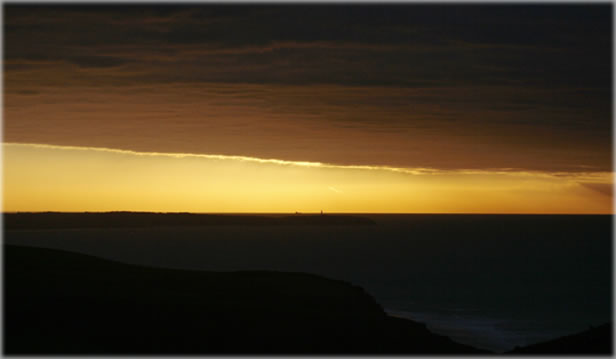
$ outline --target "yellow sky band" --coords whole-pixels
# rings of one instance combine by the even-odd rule
[[[613,172],[582,172],[560,173],[502,170],[446,170],[344,165],[247,157],[203,154],[136,152],[116,149],[32,144],[3,143],[3,210],[8,211],[103,211],[124,210],[170,212],[177,211],[200,212],[307,212],[311,211],[371,213],[613,213],[612,192]]]

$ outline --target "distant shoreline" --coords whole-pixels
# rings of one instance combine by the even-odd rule
[[[162,214],[166,215],[171,214],[209,215],[218,216],[245,216],[268,217],[295,216],[295,215],[306,216],[312,216],[321,215],[320,212],[222,212],[197,212],[173,211],[167,212],[147,211],[115,210],[113,211],[3,211],[1,215],[30,214],[107,214],[111,213],[138,214]],[[413,212],[409,213],[387,212],[325,212],[321,214],[330,216],[614,216],[616,213],[495,213],[453,212]]]
[[[83,212],[79,213],[57,212],[22,212],[18,213],[3,213],[4,227],[7,230],[51,229],[84,228],[172,227],[187,226],[209,226],[232,225],[246,226],[313,225],[321,226],[342,225],[376,225],[374,221],[367,217],[332,214],[295,214],[280,216],[220,214],[166,213],[136,212]]]
[[[410,213],[406,214],[394,213],[304,213],[300,212],[292,213],[199,213],[177,212],[142,212],[122,211],[100,212],[50,212],[3,212],[4,230],[38,230],[61,229],[106,228],[130,228],[175,227],[226,226],[368,226],[377,225],[379,218],[392,218],[400,216],[408,216],[418,218],[443,218],[452,217],[461,218],[496,217],[505,219],[526,218],[557,218],[568,217],[572,218],[591,217],[611,217],[611,214],[483,214],[463,213],[459,214],[451,213]]]

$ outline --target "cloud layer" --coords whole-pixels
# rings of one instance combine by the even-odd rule
[[[5,141],[103,147],[158,152],[209,153],[332,163],[446,169],[479,169],[510,168],[547,171],[603,171],[611,169],[611,4],[597,5],[457,5],[223,6],[205,5],[183,6],[76,6],[6,5],[5,10]]]

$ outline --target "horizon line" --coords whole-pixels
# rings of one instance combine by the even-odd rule
[[[488,213],[484,212],[324,212],[298,212],[207,212],[188,212],[184,211],[170,212],[144,211],[119,210],[105,211],[56,211],[50,210],[48,211],[2,211],[1,214],[47,214],[51,213],[66,214],[106,214],[110,213],[157,214],[185,214],[208,215],[535,215],[539,216],[544,215],[578,215],[582,216],[595,215],[606,215],[613,216],[615,213],[547,213],[534,213],[508,212],[496,213],[492,212]]]

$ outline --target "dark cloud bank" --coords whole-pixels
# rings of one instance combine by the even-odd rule
[[[116,5],[112,6],[52,5],[24,5],[5,3],[4,18],[6,116],[5,141],[103,146],[175,152],[202,152],[310,160],[447,168],[515,168],[554,171],[611,170],[612,30],[612,4],[489,5],[413,4],[381,5]],[[130,123],[135,106],[151,117],[150,123],[141,118]],[[98,102],[78,96],[85,89],[98,91]],[[158,136],[145,126],[165,129]],[[116,106],[118,92],[128,99]],[[273,134],[281,128],[287,136]],[[88,132],[89,127],[101,129],[96,133]],[[161,116],[170,111],[177,117]],[[202,96],[202,101],[187,99]]]

